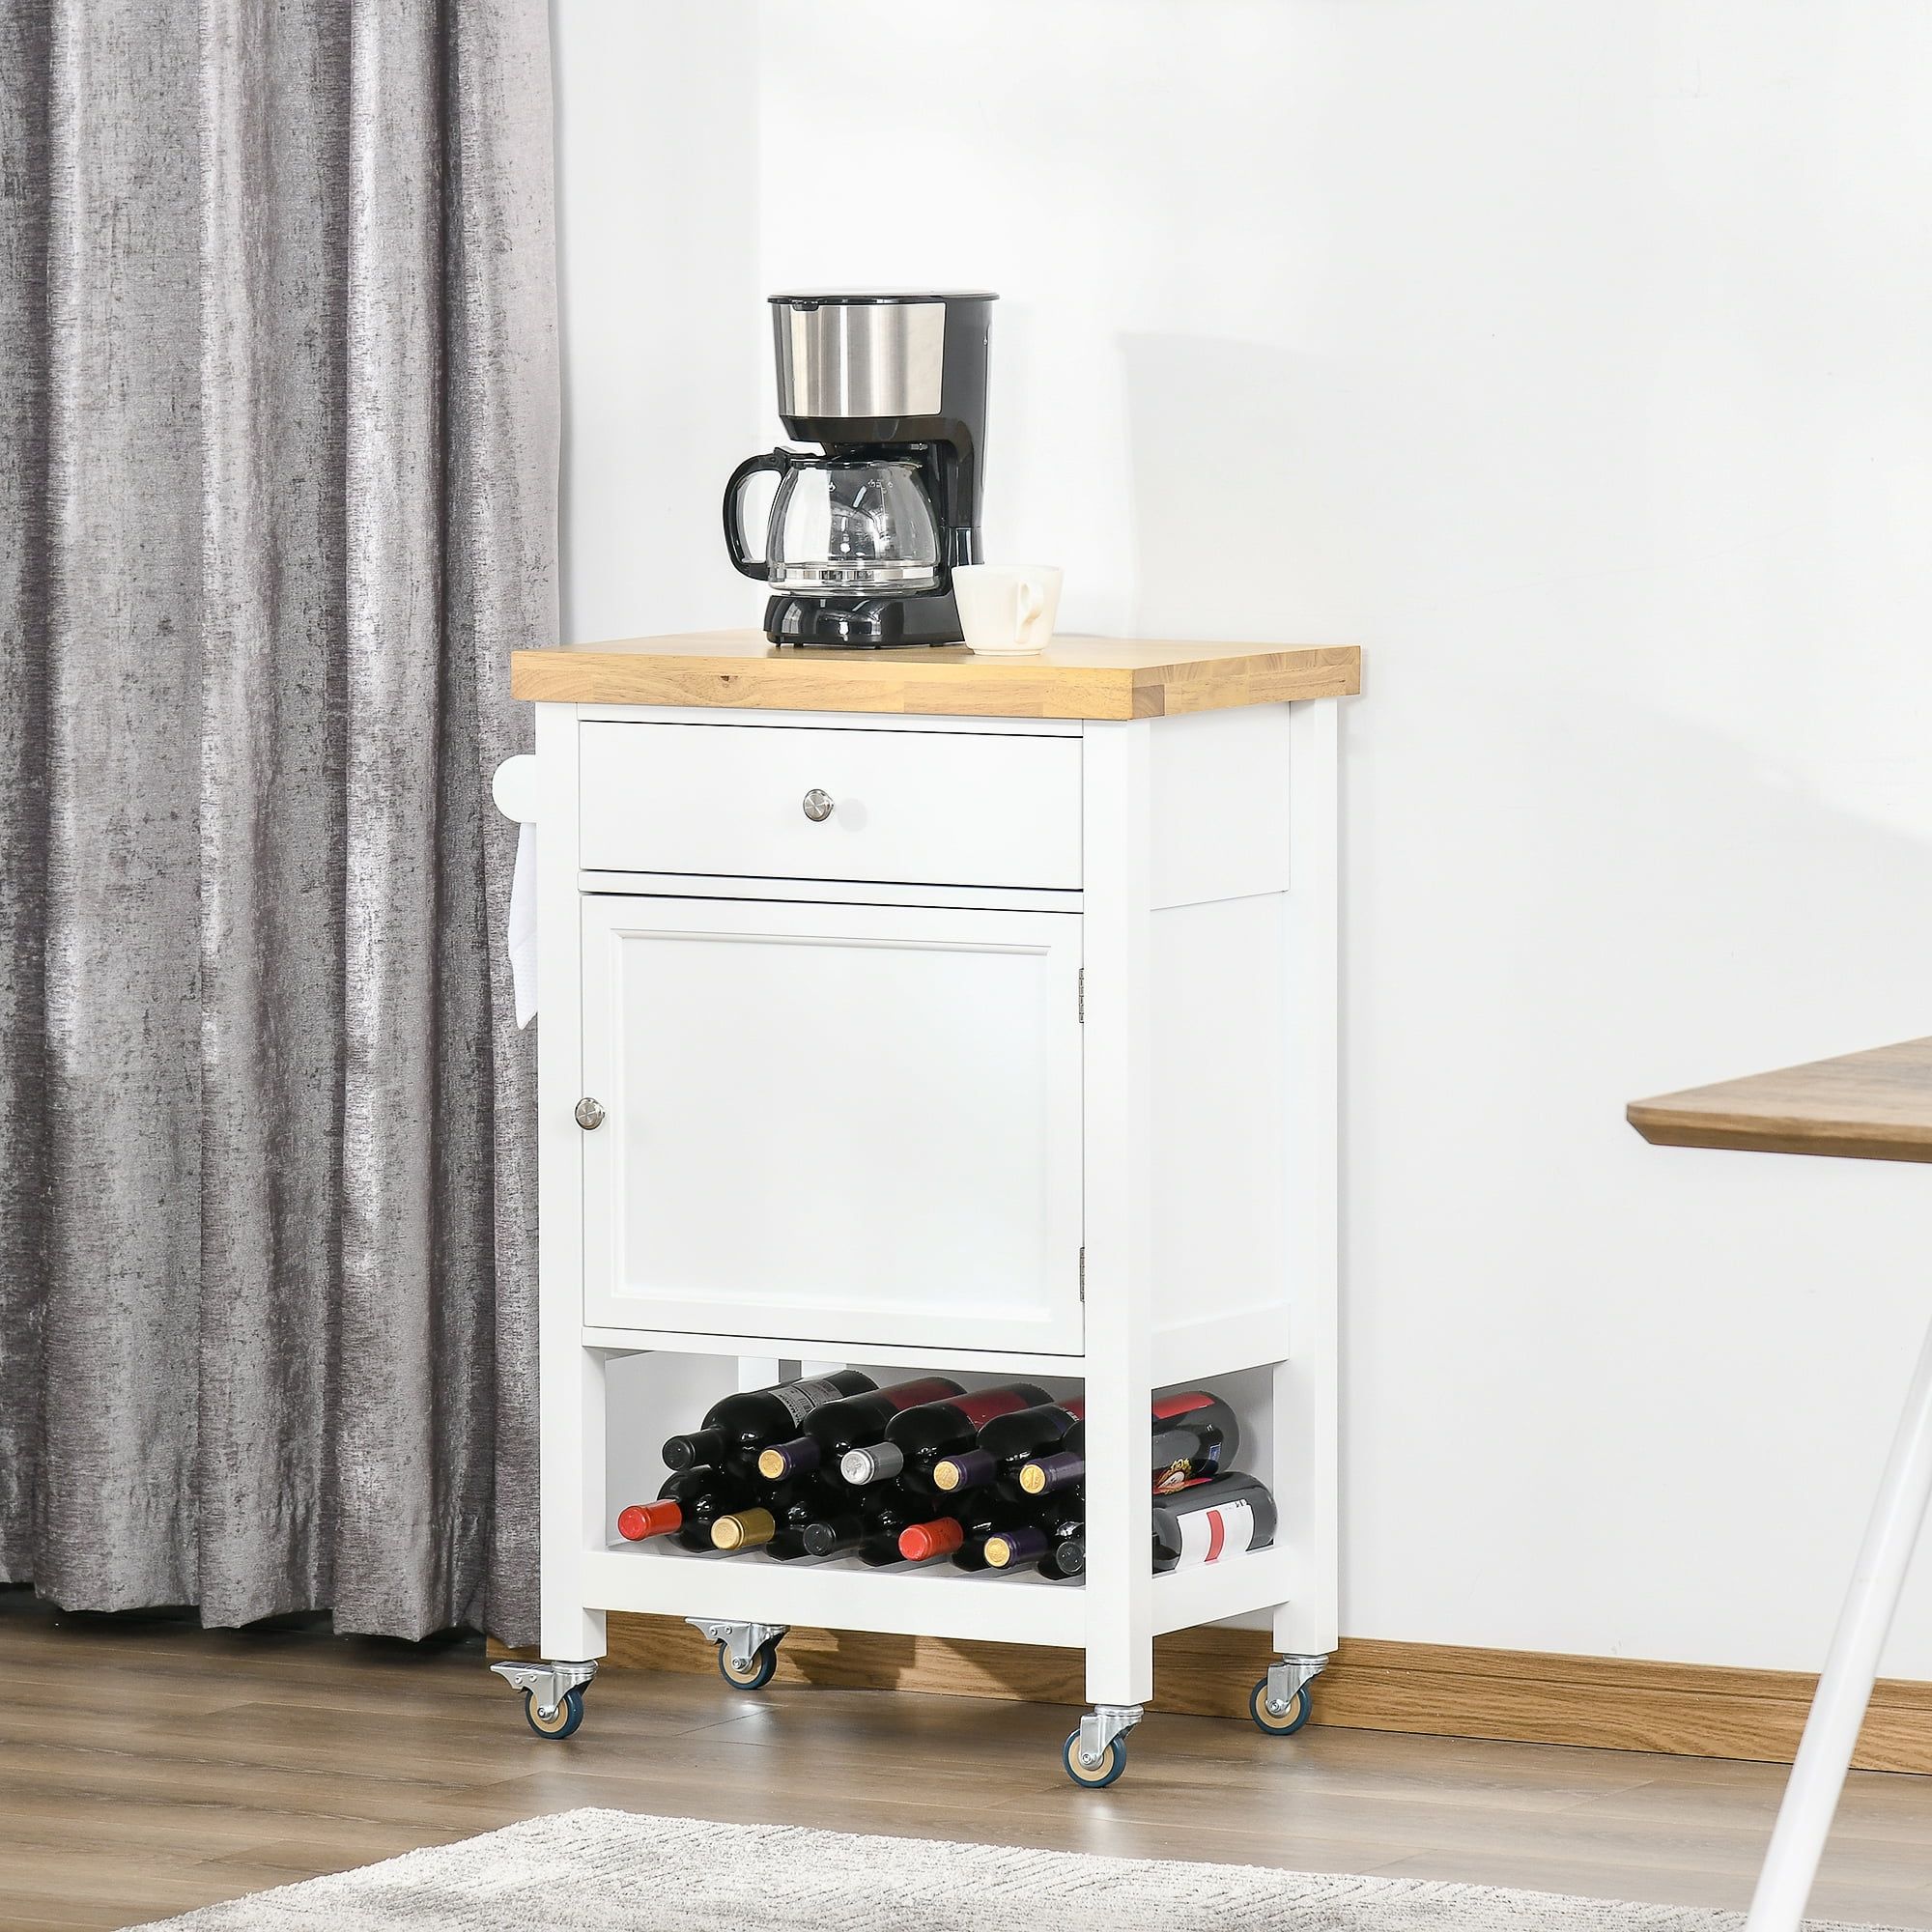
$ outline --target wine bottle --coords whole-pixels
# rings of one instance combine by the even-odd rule
[[[1037,1385],[1020,1381],[902,1410],[887,1424],[882,1441],[853,1449],[842,1458],[839,1471],[847,1483],[858,1487],[895,1477],[922,1495],[932,1493],[932,1466],[945,1456],[975,1445],[980,1429],[993,1417],[1048,1402],[1047,1392]]]
[[[1073,1534],[1064,1538],[1052,1548],[1051,1560],[1058,1575],[1070,1577],[1084,1573],[1086,1562],[1085,1526]],[[1047,1573],[1046,1560],[1042,1559],[1040,1565],[1042,1575]]]
[[[1194,1391],[1157,1398],[1151,1407],[1151,1462],[1155,1492],[1163,1493],[1216,1475],[1231,1463],[1239,1447],[1239,1424],[1228,1404],[1206,1392]],[[1085,1481],[1085,1420],[1069,1431],[1058,1451],[1027,1461],[1017,1472],[1017,1485],[1026,1495],[1047,1496]]]
[[[1277,1524],[1277,1510],[1269,1490],[1251,1474],[1231,1473],[1156,1496],[1153,1507],[1153,1569],[1158,1573],[1194,1567],[1272,1544]]]
[[[989,1567],[988,1545],[997,1536],[1030,1526],[1037,1520],[1036,1511],[982,1493],[968,1497],[955,1511],[908,1525],[899,1535],[899,1553],[910,1561],[923,1561],[946,1553],[960,1570],[977,1571]]]
[[[1275,1503],[1266,1487],[1249,1474],[1235,1472],[1159,1496],[1153,1505],[1152,1566],[1156,1573],[1190,1567],[1271,1544],[1277,1524]],[[1053,1561],[1068,1576],[1085,1568],[1085,1529],[1056,1546]]]
[[[806,1417],[796,1437],[767,1447],[758,1458],[758,1473],[768,1481],[778,1481],[819,1470],[836,1472],[843,1456],[855,1448],[878,1443],[893,1417],[906,1409],[961,1394],[960,1385],[946,1377],[929,1377],[846,1397],[820,1406]]]
[[[1085,1568],[1084,1523],[1080,1514],[1057,1514],[992,1534],[985,1544],[985,1559],[989,1568],[1010,1572],[1036,1566],[1041,1576],[1055,1581],[1079,1576]]]
[[[753,1486],[708,1466],[699,1465],[674,1471],[660,1489],[658,1501],[630,1505],[617,1516],[618,1534],[628,1541],[640,1541],[667,1534],[688,1550],[709,1550],[713,1548],[712,1527],[719,1516],[750,1505],[754,1499]]]
[[[952,1496],[989,1486],[1011,1500],[1019,1495],[1018,1473],[1024,1463],[1058,1445],[1084,1415],[1084,1401],[1075,1398],[1041,1405],[994,1417],[981,1429],[976,1445],[940,1459],[932,1468],[934,1490]]]
[[[929,1499],[916,1497],[898,1483],[882,1483],[855,1492],[849,1492],[818,1520],[806,1526],[802,1536],[808,1553],[819,1556],[851,1553],[868,1567],[884,1567],[904,1561],[899,1549],[899,1535],[908,1525],[928,1516],[931,1506]]]
[[[809,1481],[781,1485],[767,1491],[758,1503],[718,1517],[711,1527],[712,1547],[728,1554],[758,1548],[781,1560],[795,1560],[810,1553],[803,1536],[807,1527],[824,1516],[827,1498],[821,1487]]]
[[[799,1538],[805,1554],[819,1557],[856,1553],[867,1533],[867,1518],[855,1505],[833,1508],[802,1525]]]
[[[711,1406],[698,1430],[669,1437],[662,1448],[663,1460],[671,1470],[705,1463],[745,1479],[753,1475],[763,1448],[791,1436],[809,1414],[823,1404],[875,1388],[872,1378],[849,1368],[825,1376],[777,1384],[764,1389],[729,1395]]]

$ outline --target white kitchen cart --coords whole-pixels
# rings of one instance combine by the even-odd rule
[[[791,1625],[1079,1647],[1093,1709],[1066,1744],[1066,1769],[1082,1784],[1111,1783],[1150,1693],[1157,1634],[1267,1609],[1280,1658],[1250,1704],[1264,1729],[1295,1730],[1337,1634],[1337,705],[1359,682],[1356,652],[1065,639],[1036,658],[777,649],[751,632],[518,654],[514,689],[537,703],[536,753],[502,773],[497,795],[537,827],[540,1025],[541,1663],[499,1664],[546,1736],[575,1730],[611,1610],[682,1615],[717,1641],[727,1680],[754,1689]],[[606,1379],[611,1363],[641,1351],[706,1358],[748,1386],[810,1360],[1086,1385],[1088,1562],[1082,1581],[695,1554],[615,1537],[616,1507],[657,1488],[647,1469],[624,1497],[606,1493]],[[1280,1527],[1271,1548],[1157,1577],[1150,1570],[1149,1401],[1154,1389],[1259,1371]],[[647,1418],[653,1441],[697,1420],[690,1408]]]

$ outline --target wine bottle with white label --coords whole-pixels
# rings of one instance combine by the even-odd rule
[[[1254,1476],[1236,1472],[1154,1496],[1152,1515],[1153,1570],[1160,1573],[1210,1563],[1272,1544],[1277,1524],[1276,1505],[1268,1489]]]
[[[932,1469],[941,1459],[975,1445],[980,1429],[994,1417],[1049,1402],[1048,1392],[1035,1384],[1020,1382],[982,1390],[903,1410],[887,1424],[882,1441],[854,1449],[841,1458],[840,1472],[845,1482],[856,1487],[896,1478],[919,1494],[933,1492]]]
[[[760,1455],[768,1447],[793,1437],[808,1415],[826,1403],[875,1389],[874,1380],[861,1372],[847,1369],[822,1376],[726,1396],[707,1411],[699,1429],[668,1437],[661,1451],[666,1464],[673,1470],[705,1463],[743,1479],[754,1476]]]
[[[1276,1526],[1276,1509],[1270,1492],[1254,1477],[1237,1472],[1155,1497],[1153,1507],[1152,1568],[1157,1573],[1189,1568],[1272,1544]],[[1084,1527],[1065,1536],[1052,1551],[1052,1562],[1061,1575],[1075,1576],[1085,1569],[1086,1557]],[[1053,1575],[1042,1559],[1041,1575]]]

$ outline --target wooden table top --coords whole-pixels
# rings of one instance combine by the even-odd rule
[[[1360,688],[1360,653],[1357,647],[1305,647],[1059,636],[1039,654],[1025,657],[977,656],[966,647],[860,649],[775,646],[757,630],[651,637],[512,654],[512,693],[529,700],[892,714],[1122,720],[1355,694]]]
[[[1932,1162],[1932,1038],[1918,1039],[1630,1103],[1626,1117],[1645,1139],[1658,1145]]]

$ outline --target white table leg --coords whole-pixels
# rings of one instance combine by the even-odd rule
[[[1814,1702],[1810,1711],[1748,1916],[1746,1932],[1794,1932],[1801,1922],[1862,1721],[1880,1659],[1932,1490],[1932,1334],[1928,1330]]]

